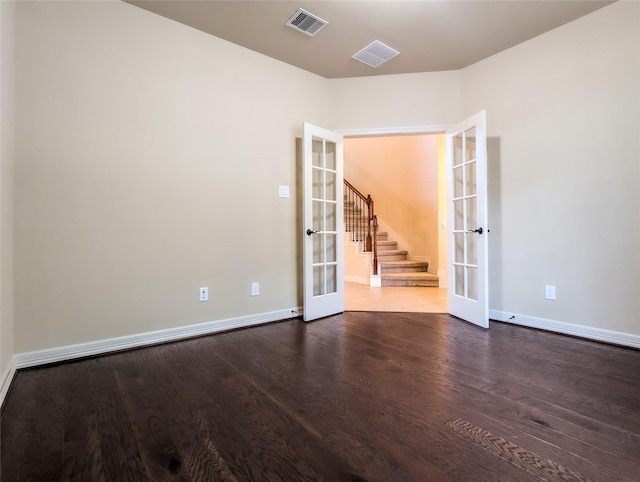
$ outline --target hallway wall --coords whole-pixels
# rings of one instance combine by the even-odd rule
[[[401,136],[346,138],[344,142],[345,170],[345,178],[364,194],[371,194],[375,204],[375,213],[408,244],[410,259],[430,262],[429,271],[435,274],[438,269],[438,156],[437,135],[409,135]]]

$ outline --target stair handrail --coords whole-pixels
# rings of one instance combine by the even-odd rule
[[[364,196],[361,192],[344,178],[344,184],[346,188],[345,199],[349,202],[354,202],[354,209],[350,211],[350,215],[345,220],[345,224],[347,232],[352,232],[352,238],[360,242],[364,237],[364,252],[372,252],[373,256],[373,275],[378,275],[377,238],[378,223],[377,216],[374,212],[374,202],[371,195]],[[355,216],[356,204],[362,206],[367,205],[366,236]]]

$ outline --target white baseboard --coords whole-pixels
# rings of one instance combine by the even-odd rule
[[[96,341],[17,354],[13,356],[11,364],[0,380],[0,406],[2,405],[17,370],[30,367],[139,347],[174,341],[282,320],[303,315],[302,307],[293,308],[258,314],[220,320]],[[491,319],[580,337],[640,349],[640,335],[625,333],[512,313],[495,310],[490,310],[489,315]]]
[[[15,356],[13,356],[9,366],[2,375],[2,377],[0,380],[0,408],[4,403],[4,401],[14,377],[16,372],[15,360]]]
[[[489,310],[489,317],[494,320],[561,333],[598,341],[636,348],[640,348],[640,335],[614,331],[553,320],[546,319],[495,310]]]
[[[51,363],[59,362],[133,348],[175,341],[214,333],[287,319],[300,316],[303,311],[301,307],[207,322],[185,326],[143,333],[84,343],[28,352],[14,355],[14,370]]]

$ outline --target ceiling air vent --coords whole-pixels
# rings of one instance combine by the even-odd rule
[[[294,29],[311,37],[315,36],[318,32],[328,25],[328,22],[308,12],[303,9],[299,9],[286,23],[286,25]]]
[[[399,52],[392,48],[376,40],[352,56],[353,58],[374,68],[378,66],[399,54]]]

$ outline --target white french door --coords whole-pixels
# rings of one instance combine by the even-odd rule
[[[460,318],[485,328],[489,328],[488,303],[488,294],[487,197],[486,113],[482,111],[446,131],[447,147],[447,169],[448,185],[447,198],[449,250],[448,271],[448,283],[449,313]]]
[[[303,188],[304,220],[304,256],[303,269],[304,293],[303,297],[304,305],[303,320],[309,321],[344,311],[343,201],[343,139],[341,134],[309,124],[305,122],[303,140],[303,170],[304,184]]]

